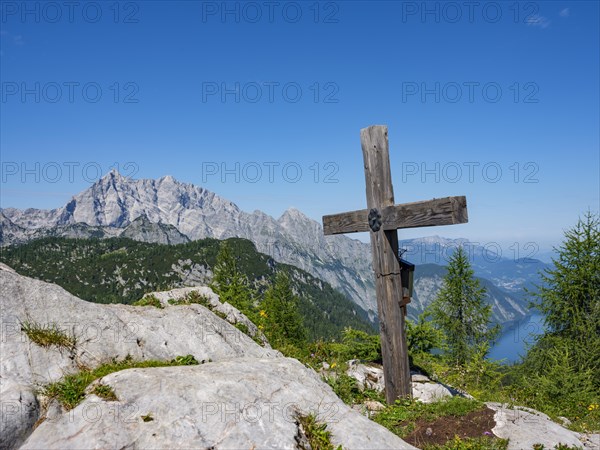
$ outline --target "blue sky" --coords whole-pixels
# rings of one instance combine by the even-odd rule
[[[535,242],[543,249],[559,243],[564,229],[571,227],[584,211],[599,211],[600,172],[599,113],[599,2],[498,2],[382,2],[78,2],[72,9],[60,2],[1,2],[1,207],[57,208],[114,166],[136,178],[157,178],[167,175],[208,188],[248,211],[259,209],[276,217],[289,207],[297,207],[315,220],[326,214],[366,207],[359,130],[371,124],[385,124],[389,126],[390,154],[397,203],[454,195],[467,195],[470,221],[467,225],[401,231],[400,237],[440,235],[508,245]]]

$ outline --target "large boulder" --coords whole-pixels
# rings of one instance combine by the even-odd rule
[[[209,309],[219,315],[232,324],[236,324],[243,325],[252,338],[260,342],[263,347],[271,348],[265,336],[258,328],[255,324],[236,308],[226,302],[221,302],[219,296],[212,291],[212,289],[206,286],[198,286],[196,287],[190,287],[178,288],[168,291],[148,293],[145,297],[151,296],[157,299],[163,307],[169,307],[173,301],[183,300],[187,299],[190,294],[194,293],[202,298]]]
[[[514,406],[510,407],[499,403],[488,402],[486,406],[495,411],[494,419],[497,425],[491,430],[496,436],[509,439],[509,448],[514,450],[525,449],[532,449],[534,444],[541,444],[546,448],[551,449],[560,443],[574,447],[583,447],[584,445],[579,438],[579,434],[569,430],[554,422],[546,415],[540,412],[526,407]]]
[[[119,400],[107,403],[92,394],[72,411],[41,423],[21,448],[27,449],[136,448],[195,448],[250,449],[255,448],[298,449],[306,431],[300,425],[298,417],[315,414],[319,422],[326,423],[334,446],[341,445],[346,449],[414,449],[396,436],[345,405],[319,377],[296,360],[287,358],[267,359],[241,358],[196,366],[143,369],[131,369],[111,374],[99,381],[112,387]]]
[[[21,276],[4,265],[0,265],[0,291],[2,330],[2,354],[0,358],[0,373],[3,378],[14,378],[23,383],[45,383],[59,379],[66,373],[78,371],[82,367],[95,367],[114,358],[122,359],[129,355],[135,360],[159,359],[169,360],[179,355],[192,355],[199,361],[214,361],[238,357],[273,357],[280,356],[279,352],[259,346],[248,336],[203,306],[196,304],[167,307],[163,309],[150,306],[138,307],[127,305],[104,305],[84,301],[70,294],[59,286]],[[42,347],[31,341],[21,329],[24,323],[36,324],[44,327],[56,327],[75,340],[73,348],[52,346]]]
[[[0,321],[2,328],[0,359],[0,391],[2,398],[0,425],[0,449],[16,448],[30,432],[36,421],[45,415],[34,390],[44,384],[58,380],[66,374],[78,372],[83,367],[93,368],[103,363],[130,356],[135,360],[170,360],[178,356],[191,354],[199,361],[216,361],[246,356],[250,357],[269,358],[281,356],[279,352],[258,345],[248,336],[201,305],[169,306],[162,309],[151,307],[136,307],[125,305],[101,305],[84,301],[70,294],[61,287],[22,276],[4,264],[0,264]],[[73,339],[75,345],[43,347],[30,340],[22,330],[23,324],[32,324],[49,328],[54,327]],[[243,315],[231,306],[223,306],[235,320],[244,321]],[[201,288],[213,303],[218,302],[209,288]]]
[[[295,360],[281,357],[280,353],[258,344],[227,321],[214,314],[211,309],[238,324],[246,324],[246,318],[228,305],[222,305],[206,287],[199,290],[209,298],[207,308],[198,304],[173,306],[167,300],[180,298],[186,291],[156,294],[165,308],[94,304],[79,299],[57,286],[20,275],[0,263],[0,318],[2,325],[2,350],[0,356],[0,390],[2,401],[0,449],[36,448],[299,448],[306,447],[306,433],[297,418],[312,413],[332,432],[332,441],[347,448],[413,448],[395,435],[346,406],[314,372]],[[110,374],[94,382],[113,387],[117,401],[105,401],[93,394],[91,385],[84,400],[70,411],[38,394],[41,385],[58,380],[67,374],[129,356],[135,360],[171,360],[177,356],[190,354],[203,364],[195,366],[131,369]],[[73,339],[68,345],[43,346],[31,340],[23,329],[26,324],[53,327]]]

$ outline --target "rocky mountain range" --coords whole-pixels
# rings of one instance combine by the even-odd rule
[[[169,175],[158,180],[125,178],[116,171],[111,171],[87,189],[73,197],[65,206],[52,210],[4,208],[0,210],[0,245],[12,245],[45,236],[86,237],[128,237],[142,241],[174,244],[205,238],[225,239],[232,237],[241,237],[253,241],[258,251],[269,255],[277,261],[296,266],[329,283],[367,311],[373,320],[377,310],[369,244],[343,236],[324,236],[321,225],[295,209],[289,209],[277,219],[257,210],[251,213],[243,211],[233,203],[201,187],[179,182]],[[527,265],[502,257],[491,262],[480,258],[473,261],[476,274],[490,279],[487,299],[492,303],[494,319],[501,323],[520,319],[528,312],[521,294],[522,287],[536,281],[537,271],[545,265],[536,259]],[[435,295],[443,277],[443,268],[438,265],[438,269],[424,272],[418,265],[416,272],[414,308],[408,308],[413,318]],[[425,244],[452,245],[458,243],[435,237],[422,240],[402,241],[402,247],[421,246]]]

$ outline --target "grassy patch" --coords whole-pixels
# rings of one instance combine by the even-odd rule
[[[462,439],[456,436],[452,440],[442,445],[427,445],[422,448],[425,450],[507,450],[508,446],[508,439],[500,439],[487,437],[473,438],[468,438]]]
[[[382,425],[401,437],[405,437],[415,429],[415,424],[418,420],[433,421],[441,417],[450,416],[459,417],[482,408],[483,404],[477,401],[459,397],[451,397],[441,401],[426,404],[415,400],[397,400],[395,404],[389,406],[374,417],[374,421]]]
[[[104,400],[109,401],[116,401],[118,400],[113,390],[110,386],[102,384],[97,384],[91,392]]]
[[[184,298],[176,299],[169,299],[168,303],[172,305],[183,305],[198,304],[208,309],[223,320],[226,320],[227,315],[220,311],[216,310],[210,302],[210,300],[208,296],[201,294],[196,291],[190,291]]]
[[[192,365],[199,364],[191,354],[184,356],[179,356],[170,361],[159,361],[155,360],[139,361],[135,361],[129,356],[120,361],[114,360],[109,363],[103,364],[92,370],[83,370],[78,373],[66,376],[60,381],[48,384],[42,389],[41,393],[51,398],[55,398],[68,410],[72,409],[80,403],[85,397],[85,390],[92,382],[111,373],[131,368],[141,368]],[[105,388],[104,393],[109,394]],[[103,388],[100,388],[102,393]]]
[[[199,363],[193,355],[187,355],[185,356],[178,356],[171,361],[171,365],[198,365]]]
[[[134,306],[152,306],[157,308],[162,309],[164,308],[160,301],[156,296],[152,295],[147,295],[132,304]]]
[[[477,401],[459,397],[448,397],[447,399],[432,403],[422,403],[414,399],[406,400],[396,400],[395,405],[390,405],[376,415],[373,420],[399,436],[405,438],[416,430],[421,423],[432,422],[443,417],[461,417],[478,410],[482,408],[483,404]]]
[[[552,447],[556,450],[581,450],[581,448],[579,447],[571,447],[571,446],[564,444],[560,443]],[[542,444],[533,444],[533,450],[549,450]]]
[[[209,297],[200,293],[196,291],[190,291],[185,297],[176,299],[169,299],[168,303],[172,305],[180,305],[199,304],[210,309],[212,308],[212,305],[210,304]]]
[[[310,445],[313,450],[334,450],[334,447],[331,441],[331,432],[327,430],[327,424],[317,422],[315,414],[311,414],[306,416],[302,415],[298,415],[297,418],[299,424],[302,428],[307,439]],[[335,450],[342,450],[341,444]]]
[[[59,328],[57,324],[50,324],[46,326],[33,322],[27,321],[21,324],[21,329],[28,337],[33,342],[43,347],[48,347],[55,346],[63,348],[71,349],[75,347],[76,341],[74,337],[67,334]]]
[[[511,366],[504,366],[488,361],[463,368],[450,366],[438,355],[420,353],[413,356],[413,364],[426,373],[434,380],[438,380],[454,387],[462,389],[481,401],[491,401],[514,406],[520,405],[530,407],[546,414],[557,423],[561,424],[561,416],[567,417],[572,423],[566,427],[577,432],[598,432],[600,428],[600,396],[591,392],[583,392],[582,387],[588,374],[579,375],[565,368],[564,374],[556,373],[554,378],[543,377],[533,380],[529,377],[525,377],[527,383],[523,384],[523,374],[520,374],[521,367],[517,365]],[[557,383],[555,378],[563,381]],[[578,382],[578,377],[584,378]]]

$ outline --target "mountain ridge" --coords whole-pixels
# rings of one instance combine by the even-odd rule
[[[143,215],[147,235],[164,241],[175,240],[195,240],[207,238],[224,239],[235,237],[248,239],[254,243],[258,251],[269,255],[279,262],[294,265],[331,284],[368,312],[372,321],[376,317],[377,309],[369,244],[341,235],[324,236],[321,225],[295,208],[289,208],[276,219],[258,210],[251,213],[242,211],[237,205],[202,187],[180,182],[171,176],[165,176],[159,179],[134,179],[122,176],[114,169],[85,190],[76,195],[63,207],[50,210],[32,209],[20,210],[13,208],[0,209],[0,245],[14,244],[43,236],[56,235],[71,237],[75,230],[82,232],[82,226],[96,227],[94,231],[107,237],[116,237]],[[524,307],[507,309],[495,318],[500,322],[516,320],[524,315]],[[143,240],[151,238],[131,232],[127,237]],[[518,282],[512,292],[505,290],[507,295],[514,297],[520,286]],[[431,242],[445,238],[429,237],[422,242]],[[417,295],[427,302],[426,294],[417,291]],[[523,303],[522,299],[516,298],[515,303]]]

